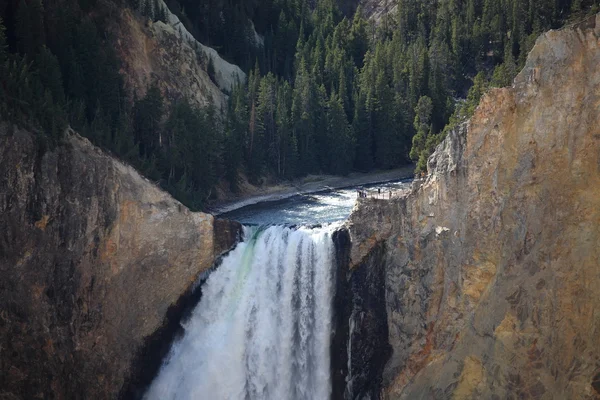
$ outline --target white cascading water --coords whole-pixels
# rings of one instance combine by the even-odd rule
[[[146,395],[147,400],[186,399],[227,400],[273,399],[324,400],[330,398],[330,340],[332,311],[334,251],[330,228],[292,229],[281,226],[272,226],[266,229],[245,228],[245,240],[226,256],[204,284],[202,300],[184,325],[185,332],[182,338],[174,344],[168,357]]]

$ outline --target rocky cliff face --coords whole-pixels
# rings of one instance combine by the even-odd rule
[[[183,97],[189,100],[191,104],[201,108],[211,103],[220,108],[225,108],[227,97],[224,92],[230,92],[237,82],[243,83],[246,77],[240,68],[223,60],[215,50],[196,41],[180,22],[176,16],[169,12],[167,6],[163,3],[169,20],[168,24],[161,22],[154,23],[150,20],[143,21],[140,16],[135,16],[129,9],[115,10],[116,16],[111,31],[115,39],[115,47],[122,63],[121,71],[132,98],[134,93],[140,98],[152,83],[157,83],[167,101],[172,102]],[[209,59],[212,59],[215,69],[214,83],[207,71]]]
[[[352,353],[379,341],[392,347],[387,357],[379,357],[367,372],[381,368],[382,391],[374,378],[375,395],[356,395],[352,398],[425,399],[499,399],[518,398],[593,399],[600,396],[600,161],[600,14],[580,24],[541,35],[529,56],[525,67],[510,88],[495,89],[485,96],[471,120],[450,133],[429,160],[429,178],[415,185],[410,195],[387,202],[361,198],[347,225],[353,243],[350,255],[351,279],[362,274],[371,296],[383,291],[387,334],[383,338],[365,334],[352,338],[350,348]],[[377,307],[352,315],[350,325],[360,326]],[[364,371],[349,367],[350,382]],[[383,279],[376,277],[379,268],[383,268]],[[351,294],[364,299],[362,292]]]
[[[50,151],[43,151],[33,135],[23,131],[8,132],[7,125],[0,126],[0,238],[0,397],[10,399],[59,398],[115,399],[131,375],[133,362],[152,336],[170,322],[180,296],[189,291],[200,274],[212,265],[216,257],[234,244],[240,229],[239,224],[215,220],[211,215],[191,212],[129,167],[115,160],[72,132],[67,135],[66,143]]]
[[[360,0],[359,3],[365,17],[378,23],[380,22],[382,18],[386,16],[396,12],[397,8],[397,5],[395,1],[387,0]]]

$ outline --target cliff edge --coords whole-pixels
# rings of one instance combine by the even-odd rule
[[[512,87],[492,90],[484,97],[471,120],[452,131],[429,159],[429,177],[405,197],[384,201],[361,198],[347,225],[353,243],[350,255],[351,276],[366,275],[362,270],[383,267],[383,277],[366,282],[371,298],[379,298],[373,307],[352,314],[349,326],[358,326],[371,313],[384,314],[385,337],[376,338],[352,328],[349,352],[351,360],[362,357],[354,354],[370,346],[380,348],[367,372],[350,364],[349,383],[380,368],[380,382],[374,396],[392,399],[505,399],[509,398],[600,399],[600,165],[600,14],[582,23],[541,35]],[[352,398],[362,398],[360,393],[348,386]],[[353,296],[369,297],[362,292]]]
[[[44,149],[34,135],[22,130],[12,130],[2,123],[0,132],[0,243],[0,398],[115,399],[132,373],[133,364],[149,338],[168,323],[167,313],[173,311],[182,295],[189,292],[201,273],[211,267],[216,257],[235,244],[241,227],[237,223],[215,220],[211,215],[192,212],[126,165],[109,156],[73,132],[67,134],[63,144],[50,151]]]

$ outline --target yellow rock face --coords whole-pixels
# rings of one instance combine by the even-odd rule
[[[132,14],[131,10],[124,9],[115,14],[112,28],[115,38],[115,47],[122,64],[121,72],[131,96],[136,93],[139,99],[145,94],[147,88],[153,83],[158,83],[167,102],[173,97],[185,96],[196,107],[204,107],[211,103],[220,108],[225,106],[227,98],[210,78],[195,51],[188,42],[179,38],[172,27],[166,25],[161,22],[153,23],[148,20],[146,23]]]
[[[386,300],[389,337],[392,352],[382,375],[387,399],[440,398],[498,399],[515,398],[556,399],[600,399],[600,14],[580,24],[542,35],[529,55],[526,65],[511,87],[491,90],[483,99],[471,120],[451,133],[429,160],[430,175],[405,198],[384,203],[363,201],[353,214],[348,225],[352,238],[351,265],[356,266],[368,255],[373,242],[386,242]],[[424,351],[435,356],[435,362],[422,362]]]
[[[464,365],[459,380],[458,385],[453,393],[453,399],[458,400],[469,399],[473,398],[478,387],[483,381],[485,377],[481,361],[475,357],[469,356],[464,359]]]

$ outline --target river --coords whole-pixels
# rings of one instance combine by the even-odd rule
[[[223,260],[202,286],[203,298],[182,324],[185,332],[173,345],[158,374],[145,395],[147,400],[191,400],[195,399],[226,400],[325,400],[331,397],[331,356],[330,346],[335,275],[335,255],[332,233],[349,216],[357,197],[357,187],[292,197],[281,201],[251,205],[220,216],[244,222],[244,239]],[[382,191],[382,197],[409,186],[410,180],[361,186],[374,194]]]
[[[403,180],[379,183],[374,183],[358,187],[354,186],[336,190],[326,190],[321,192],[303,195],[299,194],[282,200],[260,203],[244,207],[219,215],[219,217],[238,221],[244,224],[257,225],[275,225],[279,224],[290,225],[306,225],[313,226],[319,224],[328,224],[347,219],[355,203],[358,188],[374,192],[381,190],[383,198],[388,198],[390,189],[394,194],[403,189],[409,189],[412,179],[403,179]]]

